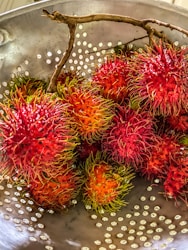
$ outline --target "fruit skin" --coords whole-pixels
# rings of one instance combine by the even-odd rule
[[[59,211],[68,207],[73,204],[70,202],[74,199],[76,199],[79,194],[82,184],[82,176],[80,171],[71,164],[63,165],[60,170],[53,169],[53,171],[43,172],[42,171],[41,175],[31,180],[28,186],[29,194],[30,192],[31,197],[37,205],[42,207],[46,209],[51,209]]]
[[[86,140],[89,144],[99,140],[104,132],[110,126],[114,113],[114,103],[112,100],[108,100],[103,97],[98,93],[98,89],[91,87],[89,83],[79,87],[74,87],[74,92],[71,86],[66,92],[66,95],[61,100],[69,105],[68,111],[70,115],[74,120],[75,127],[82,140]]]
[[[157,135],[156,139],[157,139],[155,144],[153,144],[152,150],[151,150],[149,155],[145,159],[139,167],[139,172],[149,180],[153,180],[154,178],[165,179],[168,174],[169,169],[170,165],[178,159],[181,155],[181,145],[178,141],[177,137],[173,135],[161,134],[163,135]]]
[[[4,172],[8,172],[11,176],[24,177],[27,181],[41,174],[42,171],[48,171],[49,168],[53,168],[53,166],[60,167],[68,162],[73,160],[74,156],[74,149],[79,142],[77,134],[71,127],[71,119],[67,115],[67,106],[63,104],[57,99],[53,99],[51,95],[39,92],[29,97],[29,101],[24,98],[21,92],[18,91],[15,95],[12,95],[11,106],[7,106],[6,104],[1,104],[1,107],[5,114],[1,116],[0,125],[0,136],[2,140],[1,144],[2,160],[0,165],[0,169]]]
[[[94,158],[92,153],[86,160],[82,167],[85,174],[85,180],[82,193],[83,193],[83,200],[85,205],[87,206],[89,205],[95,211],[99,213],[116,211],[121,209],[122,206],[126,206],[127,202],[124,199],[125,197],[133,187],[131,180],[135,177],[132,167],[121,164],[117,164],[116,162],[109,160],[109,158],[103,154],[98,151]]]
[[[130,76],[129,81],[128,88],[130,92],[131,99],[135,100],[135,102],[142,103],[142,107],[150,112],[155,115],[162,115],[166,116],[171,115],[175,116],[179,114],[182,109],[188,110],[188,75],[187,77],[188,66],[187,49],[183,49],[166,43],[161,41],[157,43],[155,40],[153,47],[147,47],[141,52],[135,52],[135,56],[131,57],[129,65]]]
[[[153,126],[153,119],[147,112],[137,111],[125,106],[118,106],[116,111],[117,111],[112,121],[112,125],[110,127],[103,136],[102,141],[102,148],[113,160],[119,163],[133,164],[136,169],[143,160],[146,155],[149,155],[152,145],[155,141],[156,135],[155,137]]]
[[[111,57],[106,60],[101,66],[97,67],[96,66],[95,72],[93,72],[92,78],[92,82],[98,86],[99,88],[100,86],[102,96],[114,100],[114,101],[119,103],[123,103],[127,97],[128,93],[127,88],[127,84],[128,68],[127,70],[128,59],[122,56],[114,56],[115,57]]]

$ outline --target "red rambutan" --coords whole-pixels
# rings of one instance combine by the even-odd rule
[[[162,179],[166,178],[166,176],[168,173],[169,166],[170,166],[172,162],[175,162],[180,158],[181,154],[181,145],[176,137],[172,135],[167,135],[166,134],[159,136],[159,135],[155,138],[157,139],[155,144],[153,144],[152,149],[149,154],[142,163],[139,167],[139,171],[145,176],[149,179],[157,178]]]
[[[167,117],[167,121],[171,128],[177,131],[185,133],[188,133],[188,112],[182,111],[177,115],[175,117],[175,115]]]
[[[127,65],[128,63],[125,57],[119,57],[115,56],[114,58],[108,58],[101,66],[96,68],[95,72],[93,74],[92,79],[93,83],[100,87],[102,96],[106,97],[104,98],[109,98],[115,101],[115,102],[122,103],[125,99],[126,98],[128,93],[127,88],[127,78],[128,72]]]
[[[101,142],[98,141],[93,143],[89,143],[86,141],[80,141],[80,143],[77,148],[79,159],[79,160],[83,161],[87,159],[91,153],[95,156],[95,154],[99,151],[101,151]]]
[[[71,201],[77,197],[80,191],[82,184],[82,178],[79,170],[70,165],[64,165],[57,172],[55,168],[55,170],[46,172],[46,171],[42,172],[41,175],[30,181],[28,187],[31,196],[37,205],[42,206],[43,208],[59,210],[63,209],[71,205]]]
[[[131,167],[119,164],[109,160],[107,157],[98,152],[95,157],[91,154],[86,160],[84,164],[83,168],[85,172],[86,178],[83,188],[83,201],[86,206],[90,205],[92,209],[99,213],[104,212],[118,211],[121,207],[126,205],[128,203],[124,199],[125,197],[133,187],[131,180],[135,177]]]
[[[67,105],[63,104],[56,99],[53,99],[51,95],[36,92],[31,97],[29,101],[25,100],[21,92],[18,92],[11,101],[11,107],[1,103],[1,107],[4,112],[1,116],[0,125],[0,137],[2,138],[1,145],[2,159],[0,167],[1,170],[6,170],[11,175],[23,176],[28,179],[33,178],[41,172],[57,163],[61,165],[67,163],[68,161],[72,161],[74,154],[74,149],[78,142],[77,134],[71,127],[71,119],[66,115],[67,111]]]
[[[141,52],[135,52],[134,56],[130,58],[129,68],[130,76],[128,89],[129,89],[131,98],[136,100],[136,102],[142,102],[143,108],[150,110],[153,114],[158,115],[178,115],[183,108],[187,111],[188,109],[188,74],[187,76],[188,68],[188,64],[187,49],[185,49],[178,47],[159,41],[159,43],[155,42],[153,47],[148,47],[140,53]]]
[[[188,167],[183,165],[171,164],[169,167],[167,176],[163,184],[165,196],[168,198],[172,198],[176,200],[178,199],[178,198],[182,200],[187,204],[187,197],[188,189],[187,191],[186,186],[188,183]]]
[[[105,152],[110,155],[114,161],[121,163],[134,164],[135,167],[142,161],[144,157],[150,153],[151,147],[155,140],[155,136],[153,128],[153,120],[151,116],[146,112],[139,112],[124,106],[119,106],[117,109],[117,113],[112,120],[112,124],[108,130],[104,133],[102,140],[102,147]]]
[[[110,126],[112,118],[114,114],[114,105],[113,101],[105,99],[97,93],[95,89],[91,88],[84,87],[74,88],[74,91],[70,91],[65,97],[63,101],[70,105],[69,110],[70,115],[71,115],[75,122],[75,126],[82,140],[86,140],[90,143],[100,140],[101,136],[108,127]]]

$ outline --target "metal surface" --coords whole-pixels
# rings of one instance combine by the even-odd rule
[[[135,181],[135,187],[127,198],[130,204],[119,212],[102,216],[98,216],[80,203],[73,207],[68,212],[56,213],[35,207],[27,194],[23,198],[21,187],[13,188],[6,180],[0,184],[0,250],[42,249],[51,250],[90,250],[121,249],[158,250],[162,249],[173,250],[188,250],[188,216],[187,209],[184,204],[175,205],[174,201],[165,199],[161,193],[160,187],[156,185],[151,186],[151,184],[138,176]],[[66,48],[68,39],[68,31],[66,25],[53,22],[42,16],[42,9],[45,8],[50,12],[57,10],[66,14],[82,15],[93,13],[108,13],[128,15],[138,18],[146,18],[151,17],[186,28],[188,12],[163,3],[147,1],[117,1],[92,1],[86,0],[78,1],[62,1],[48,1],[32,5],[0,16],[0,99],[3,99],[4,94],[8,94],[7,82],[12,74],[16,74],[21,72],[31,76],[48,78],[51,74]],[[89,75],[96,64],[101,62],[104,57],[111,50],[105,50],[111,48],[120,42],[124,43],[136,37],[143,35],[143,31],[130,25],[104,22],[79,25],[77,28],[75,45],[66,67],[73,69],[81,70],[84,74]],[[168,30],[169,38],[182,44],[187,44],[188,39],[178,32]]]

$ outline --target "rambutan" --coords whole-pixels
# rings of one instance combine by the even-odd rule
[[[69,164],[62,166],[60,170],[54,169],[51,171],[46,172],[46,171],[41,172],[41,175],[30,181],[28,187],[31,197],[37,205],[41,206],[44,208],[48,209],[61,210],[72,205],[72,200],[76,199],[80,191],[82,184],[82,179],[80,171],[73,166]]]
[[[101,137],[104,132],[110,126],[112,118],[114,114],[114,103],[112,100],[108,100],[103,97],[99,95],[95,88],[91,88],[87,87],[81,87],[75,88],[73,92],[72,90],[64,97],[63,102],[68,103],[70,106],[68,110],[75,122],[75,126],[82,140],[86,140],[90,143],[100,140]]]
[[[183,200],[186,204],[187,205],[188,205],[187,200],[187,195],[188,191],[186,187],[186,186],[188,183],[188,167],[180,164],[171,164],[169,167],[167,176],[163,184],[165,196],[168,198],[172,198],[176,200],[179,199]]]
[[[175,116],[179,114],[182,109],[188,110],[188,74],[187,76],[188,68],[188,64],[187,49],[177,47],[161,41],[157,42],[154,42],[153,47],[148,46],[141,52],[135,52],[134,56],[130,60],[129,67],[130,67],[129,71],[130,75],[128,87],[132,99],[135,99],[135,102],[141,102],[143,108],[147,110],[156,115]]]
[[[131,167],[124,165],[119,164],[110,160],[103,154],[98,151],[94,158],[93,154],[90,155],[82,166],[85,172],[85,182],[83,188],[83,201],[86,206],[90,205],[92,209],[99,213],[104,212],[118,211],[122,206],[128,205],[124,198],[129,192],[133,187],[131,181],[135,176],[133,171]]]
[[[67,116],[67,105],[63,104],[56,99],[53,99],[51,95],[42,92],[33,94],[29,101],[25,100],[21,92],[18,92],[11,101],[11,107],[1,103],[1,107],[5,114],[1,115],[0,126],[1,147],[2,159],[0,169],[8,172],[11,176],[15,175],[22,176],[27,179],[34,178],[47,168],[57,164],[61,165],[73,160],[74,154],[74,150],[78,142],[77,132],[75,132],[71,126],[71,118]]]
[[[167,117],[167,121],[171,128],[177,131],[185,133],[188,133],[188,112],[185,112],[183,109],[179,114],[175,116],[176,115],[169,116]]]
[[[40,90],[38,89],[46,90],[47,86],[47,82],[44,80],[28,76],[22,75],[14,75],[16,76],[12,77],[9,83],[10,88],[10,92],[13,93],[17,91],[18,88],[21,93],[22,91],[22,96],[25,98],[29,98],[27,97],[33,95],[35,91]]]
[[[155,137],[153,126],[153,118],[146,112],[140,112],[129,108],[124,106],[119,106],[116,111],[117,112],[112,121],[112,124],[108,130],[104,134],[102,140],[102,149],[115,161],[119,163],[123,163],[132,164],[136,167],[142,162],[144,157],[149,154],[151,149],[152,145],[155,141],[156,135]]]
[[[95,154],[99,151],[101,151],[101,143],[102,142],[98,141],[91,143],[86,142],[88,141],[80,141],[80,143],[77,147],[78,156],[79,160],[83,161],[87,159],[91,153],[95,156]]]
[[[100,87],[101,93],[105,98],[109,98],[115,101],[115,102],[122,103],[124,102],[126,98],[128,93],[127,88],[127,81],[128,69],[127,65],[128,63],[124,56],[115,56],[110,58],[109,58],[100,66],[96,67],[95,71],[92,76],[92,82],[98,86]]]
[[[66,95],[71,91],[73,92],[75,87],[77,87],[82,84],[83,84],[84,78],[85,77],[80,76],[78,72],[74,70],[65,70],[61,72],[56,81],[57,83],[57,92],[59,95],[60,96],[66,98]]]
[[[163,134],[162,136],[158,135],[156,138],[156,143],[154,144],[150,153],[145,159],[139,167],[139,171],[150,180],[155,179],[153,178],[165,179],[168,173],[169,166],[170,166],[172,162],[176,162],[181,156],[182,151],[181,149],[181,145],[176,137],[172,135]]]

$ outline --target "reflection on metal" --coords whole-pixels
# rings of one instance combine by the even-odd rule
[[[4,45],[13,40],[13,39],[10,35],[8,31],[4,29],[0,29],[0,47]]]
[[[0,214],[0,249],[3,250],[13,250],[17,248],[15,247],[20,247],[23,245],[25,245],[25,247],[28,243],[29,234],[27,230],[26,229],[21,232],[23,233],[18,233],[14,223],[6,220]]]

